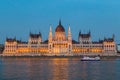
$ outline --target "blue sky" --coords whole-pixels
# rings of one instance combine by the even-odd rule
[[[43,40],[45,40],[48,38],[49,28],[50,24],[52,24],[53,33],[58,23],[59,19],[61,19],[62,23],[62,24],[66,30],[66,34],[67,34],[67,30],[70,23],[72,35],[73,39],[78,40],[78,34],[80,30],[84,33],[89,32],[87,31],[91,30],[92,36],[92,40],[96,40],[100,39],[98,38],[103,39],[105,35],[107,37],[112,37],[112,34],[115,34],[115,38],[117,42],[120,42],[120,0],[0,0],[0,43],[4,43],[6,37],[12,37],[16,36],[18,40],[19,39],[22,39],[23,41],[27,41],[29,36],[29,32],[32,31],[30,32],[36,33],[40,31],[42,34]]]

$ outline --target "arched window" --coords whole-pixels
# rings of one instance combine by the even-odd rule
[[[69,44],[69,50],[71,46]]]

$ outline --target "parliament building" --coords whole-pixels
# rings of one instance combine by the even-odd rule
[[[102,40],[96,41],[92,41],[91,36],[91,32],[89,31],[88,33],[84,34],[80,32],[79,33],[77,36],[78,36],[78,41],[73,40],[72,37],[71,30],[69,25],[68,30],[67,36],[65,30],[61,23],[61,21],[59,21],[59,23],[55,30],[55,32],[53,35],[52,30],[52,26],[50,26],[49,37],[48,35],[48,40],[42,41],[42,34],[39,32],[38,34],[34,34],[30,32],[28,41],[26,42],[20,41],[22,40],[18,40],[15,38],[6,38],[5,44],[5,48],[3,54],[31,54],[48,55],[50,56],[55,55],[75,55],[88,54],[92,54],[96,53],[100,54],[107,53],[111,54],[112,53],[116,53],[116,44],[114,40],[114,35],[110,38],[105,38]]]

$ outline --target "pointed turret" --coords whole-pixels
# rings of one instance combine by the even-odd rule
[[[90,29],[88,33],[89,35],[90,36],[91,36],[91,32]]]
[[[81,31],[80,29],[78,37],[78,41],[80,41]]]
[[[68,40],[71,41],[72,40],[70,27],[69,25],[68,32]]]
[[[113,41],[115,39],[115,35],[113,33],[112,39],[113,37]]]
[[[52,53],[52,26],[50,24],[50,29],[48,42],[49,53]]]
[[[49,37],[49,42],[52,42],[52,26],[50,24],[50,28]]]
[[[41,32],[39,32],[40,37],[42,38]]]
[[[59,25],[61,25],[61,19],[59,19]]]
[[[72,38],[71,33],[70,26],[69,24],[68,33],[68,53],[71,54],[72,46]]]
[[[81,34],[81,29],[79,32],[79,37]]]

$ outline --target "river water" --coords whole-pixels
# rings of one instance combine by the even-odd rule
[[[120,80],[120,59],[118,58],[108,60],[96,61],[80,61],[80,58],[43,58],[39,57],[41,58],[0,58],[0,80]]]

